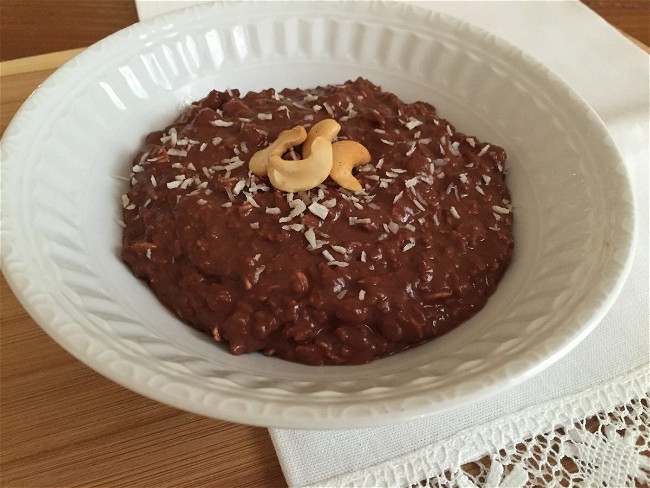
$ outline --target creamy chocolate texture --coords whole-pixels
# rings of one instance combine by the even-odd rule
[[[303,89],[266,90],[241,97],[239,91],[213,92],[187,109],[173,125],[148,135],[143,149],[134,159],[129,192],[121,198],[125,212],[122,257],[136,276],[145,280],[162,303],[190,325],[226,343],[233,354],[257,352],[307,364],[360,364],[401,351],[442,335],[479,311],[493,292],[510,262],[514,244],[510,198],[504,177],[505,150],[459,132],[426,102],[406,104],[363,78],[340,85]],[[330,178],[314,189],[293,194],[274,189],[267,178],[250,174],[248,163],[253,154],[273,142],[280,132],[302,124],[306,129],[328,117],[342,125],[337,139],[361,142],[371,154],[371,162],[353,170],[364,190],[348,192]],[[283,159],[300,159],[300,148],[286,152]]]

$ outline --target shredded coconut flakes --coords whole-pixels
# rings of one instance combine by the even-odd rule
[[[167,154],[171,156],[186,157],[187,155],[187,151],[185,150],[181,150],[173,148],[171,148],[167,150]]]
[[[219,119],[211,121],[210,120],[210,124],[216,127],[229,127],[233,125],[234,123],[232,122]]]
[[[255,201],[252,195],[248,193],[245,193],[246,200],[254,207],[256,208],[260,208],[259,204]]]
[[[420,180],[416,177],[415,177],[405,181],[405,187],[407,188],[411,188],[415,186],[418,182]]]
[[[499,214],[509,214],[510,212],[511,211],[507,208],[495,205],[491,207],[493,211]]]
[[[412,117],[410,117],[408,122],[405,125],[408,130],[412,130],[414,128],[419,126],[423,124],[424,123]]]
[[[412,155],[415,152],[416,148],[416,141],[412,141],[410,149],[404,154],[408,157]]]
[[[403,252],[405,252],[415,247],[415,240],[412,238],[410,238],[408,243],[404,245],[404,246],[402,249]]]
[[[486,154],[490,147],[490,144],[486,144],[477,155],[479,157],[481,157]]]
[[[329,212],[329,209],[325,206],[315,201],[314,200],[308,208],[310,212],[317,216],[323,220],[325,220]]]

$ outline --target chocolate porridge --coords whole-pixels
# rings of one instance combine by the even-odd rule
[[[457,131],[451,123],[437,116],[434,106],[421,102],[407,104],[365,79],[310,89],[265,90],[241,96],[238,90],[214,91],[190,107],[171,126],[148,135],[144,146],[133,162],[130,190],[122,198],[124,222],[122,257],[137,277],[146,281],[160,301],[186,323],[227,344],[233,355],[260,351],[267,355],[309,364],[359,364],[402,351],[442,335],[478,312],[495,289],[510,261],[514,246],[510,197],[504,178],[505,150]]]

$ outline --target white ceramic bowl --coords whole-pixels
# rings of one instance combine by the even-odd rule
[[[372,426],[407,420],[464,404],[524,381],[564,355],[593,329],[619,292],[629,267],[634,225],[631,191],[624,167],[601,121],[585,103],[545,68],[507,44],[460,21],[407,4],[360,2],[283,5],[249,2],[192,8],[133,26],[97,43],[57,71],[28,99],[7,130],[2,143],[2,268],[11,286],[29,313],[60,345],[100,373],[141,394],[195,413],[251,424],[300,428],[342,428]],[[509,155],[509,180],[514,204],[516,248],[513,263],[494,296],[480,313],[450,334],[410,351],[363,366],[309,367],[255,354],[235,357],[204,335],[184,325],[159,304],[144,284],[134,278],[118,257],[121,229],[113,221],[121,216],[120,196],[126,184],[112,176],[128,174],[131,158],[147,133],[172,121],[189,102],[203,97],[213,88],[309,87],[364,76],[407,101],[430,101],[462,131],[505,147]]]

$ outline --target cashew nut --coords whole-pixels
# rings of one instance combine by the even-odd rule
[[[340,124],[333,119],[324,119],[313,126],[309,131],[306,139],[302,147],[302,156],[304,160],[309,157],[311,153],[311,147],[314,140],[318,137],[322,137],[331,142],[333,142],[341,128]]]
[[[276,140],[267,147],[255,153],[249,161],[250,172],[258,176],[268,176],[273,186],[282,191],[291,192],[306,191],[319,185],[329,176],[341,186],[352,191],[362,190],[361,184],[352,174],[353,168],[370,162],[371,157],[367,149],[359,143],[347,140],[332,143],[342,127],[333,119],[325,119],[314,125],[307,134],[303,126],[297,126],[292,129],[281,132]],[[302,160],[292,161],[282,159],[282,154],[290,148],[302,143]]]
[[[341,186],[351,191],[361,191],[362,187],[358,180],[352,174],[352,169],[370,162],[371,156],[368,150],[361,144],[357,142],[349,140],[344,140],[332,143],[333,165],[329,176],[337,183]]]
[[[281,132],[276,140],[267,147],[256,152],[251,158],[249,162],[249,168],[252,173],[261,177],[266,176],[268,172],[268,161],[270,154],[277,150],[280,150],[280,155],[291,147],[301,144],[307,137],[307,133],[303,126],[297,126],[291,129]]]
[[[320,135],[314,139],[311,145],[311,155],[305,159],[294,161],[281,159],[281,155],[284,151],[279,148],[273,151],[269,157],[268,176],[273,186],[281,191],[292,192],[306,191],[319,185],[328,177],[332,168],[333,160],[332,143]]]

